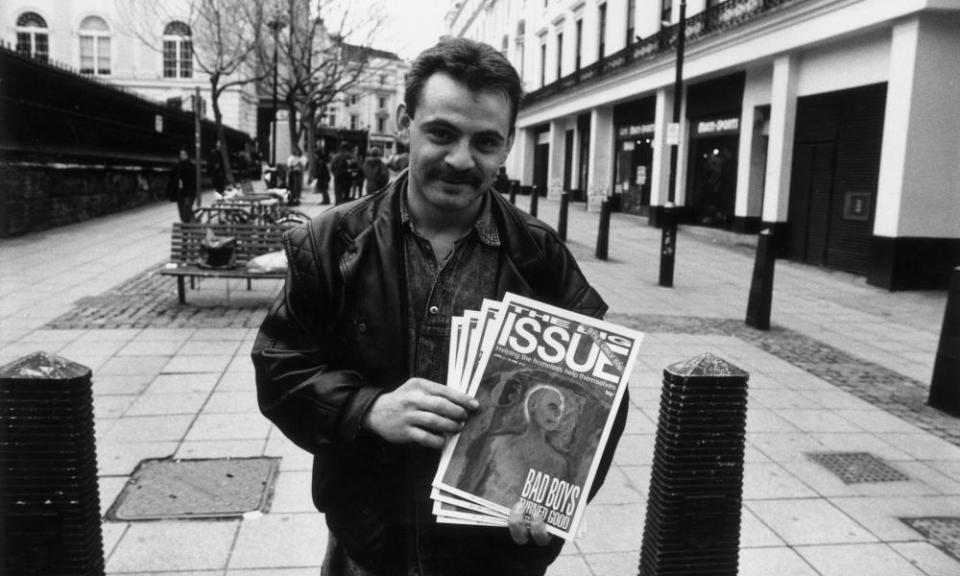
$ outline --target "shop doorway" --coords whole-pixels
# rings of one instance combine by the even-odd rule
[[[726,135],[722,136],[696,138],[693,142],[692,160],[689,171],[687,188],[688,196],[687,204],[690,208],[690,213],[695,224],[729,229],[733,224],[735,206],[739,139],[739,135]]]
[[[628,138],[617,141],[616,173],[615,192],[621,195],[621,207],[624,212],[637,215],[647,216],[649,212],[650,198],[650,178],[653,154],[651,134]]]

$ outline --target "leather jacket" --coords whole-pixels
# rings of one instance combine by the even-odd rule
[[[415,374],[408,354],[406,300],[399,202],[407,180],[405,172],[378,193],[329,210],[307,225],[290,230],[283,239],[289,267],[285,288],[262,325],[252,351],[260,409],[293,442],[314,455],[313,496],[317,509],[326,514],[327,524],[355,561],[379,573],[395,573],[405,562],[410,517],[405,484],[411,462],[423,461],[409,456],[418,449],[388,443],[360,428],[361,417],[380,394],[396,388]],[[568,250],[548,227],[510,205],[495,192],[488,193],[501,240],[501,253],[497,284],[497,299],[508,291],[530,296],[563,308],[598,317],[606,311],[606,304],[587,282]],[[508,550],[506,561],[521,567],[512,573],[540,573],[558,554],[563,541],[558,538],[541,550],[513,546],[506,529],[450,527],[450,531],[465,530],[470,534],[498,532],[496,539],[520,551],[513,560]],[[601,485],[624,424],[627,401],[625,397],[593,488]],[[471,549],[471,540],[461,542],[465,550]]]

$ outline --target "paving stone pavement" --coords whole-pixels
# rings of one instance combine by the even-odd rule
[[[784,261],[777,261],[771,331],[754,330],[743,323],[753,261],[754,237],[681,226],[674,289],[657,287],[659,233],[640,218],[614,213],[608,261],[594,257],[598,215],[572,205],[568,244],[585,272],[611,305],[610,320],[636,327],[647,334],[632,380],[628,424],[606,483],[588,509],[586,528],[549,570],[550,576],[636,574],[664,367],[709,350],[750,373],[739,575],[869,576],[955,576],[960,573],[960,421],[924,404],[946,300],[944,291],[889,293],[866,285],[862,278]],[[237,518],[213,520],[104,521],[102,525],[107,575],[245,576],[318,574],[326,539],[325,523],[309,502],[311,457],[288,441],[258,413],[249,352],[258,324],[281,282],[255,282],[252,292],[241,282],[205,281],[189,292],[187,306],[177,304],[175,281],[155,274],[168,255],[170,224],[176,212],[166,203],[25,237],[0,240],[0,365],[40,348],[92,367],[101,507],[106,512],[144,459],[280,458],[279,471],[267,510]],[[809,453],[867,453],[900,472],[908,480],[847,483],[809,458]],[[556,223],[557,201],[541,200],[540,215],[545,222]],[[303,209],[312,215],[325,209],[313,194],[305,194]]]

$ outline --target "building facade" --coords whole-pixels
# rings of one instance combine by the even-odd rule
[[[519,115],[516,141],[507,165],[509,175],[553,195],[568,189],[585,198],[593,210],[607,197],[626,211],[647,216],[654,225],[670,197],[671,145],[677,145],[675,201],[685,222],[749,233],[772,228],[782,257],[866,276],[868,283],[893,290],[946,287],[952,267],[960,265],[960,97],[960,0],[521,0],[462,0],[452,3],[447,20],[450,34],[482,40],[501,50],[521,72],[527,96]],[[677,41],[681,27],[685,29],[679,123],[672,123],[678,58]]]
[[[178,2],[163,2],[163,9],[145,13],[158,17],[147,22],[138,12],[119,10],[121,4],[112,0],[0,0],[0,38],[20,52],[42,60],[62,63],[85,75],[93,76],[152,100],[190,108],[197,87],[204,102],[200,107],[207,118],[212,118],[209,80],[194,60],[191,49],[192,35],[187,16],[187,4],[181,1],[182,11],[177,10]],[[224,125],[240,130],[252,136],[256,135],[257,103],[255,87],[250,84],[226,89],[219,99]]]

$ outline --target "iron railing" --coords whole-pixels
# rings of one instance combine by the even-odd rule
[[[602,78],[621,73],[664,54],[675,51],[679,26],[675,25],[661,29],[658,33],[633,43],[625,48],[527,94],[522,105],[527,106],[538,103],[577,87],[585,86]],[[686,19],[685,41],[687,45],[708,37],[743,25],[787,4],[799,3],[805,0],[729,0]]]

